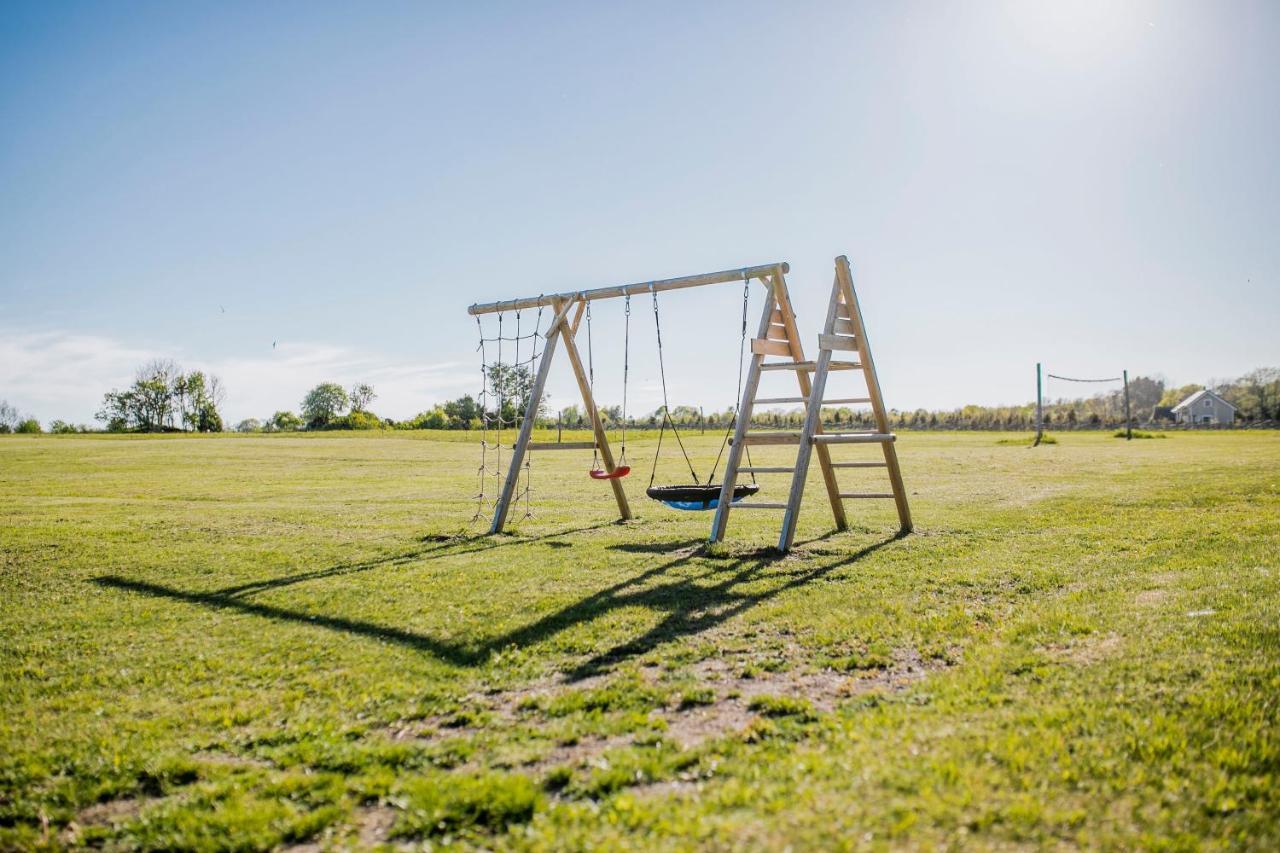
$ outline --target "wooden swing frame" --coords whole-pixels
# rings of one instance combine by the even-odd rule
[[[662,292],[720,284],[757,280],[766,288],[772,298],[766,299],[761,321],[761,330],[780,325],[787,330],[787,355],[799,362],[805,360],[785,278],[791,267],[783,262],[676,278],[471,305],[467,313],[473,316],[532,308],[551,307],[555,316],[546,333],[543,352],[495,511],[489,533],[503,532],[526,452],[540,450],[598,449],[606,471],[612,473],[617,467],[576,342],[576,334],[587,303],[598,300]],[[532,431],[556,349],[562,340],[592,425],[595,442],[531,443]],[[841,531],[848,526],[827,448],[818,445],[817,452],[836,525]],[[621,479],[609,479],[621,521],[634,518]],[[810,393],[808,374],[796,371],[802,397]],[[718,513],[713,535],[713,539],[723,535],[723,523]],[[745,425],[738,424],[738,448]],[[744,397],[755,394],[752,387]]]

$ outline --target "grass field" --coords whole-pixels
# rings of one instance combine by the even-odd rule
[[[998,444],[999,434],[905,434],[899,443],[918,533],[897,539],[891,502],[851,502],[853,530],[832,536],[820,486],[809,489],[795,554],[775,557],[777,512],[735,513],[726,548],[703,549],[709,515],[668,511],[644,499],[650,445],[632,442],[636,472],[625,482],[641,519],[614,524],[607,485],[587,479],[588,455],[543,453],[534,461],[532,519],[517,511],[512,534],[488,538],[472,518],[476,444],[406,433],[247,437],[0,437],[0,847],[251,848],[450,844],[506,848],[1074,846],[1165,849],[1280,848],[1280,434],[1178,434],[1166,440],[1125,442],[1104,434],[1065,434],[1042,448]],[[711,436],[692,441],[699,460],[715,456]],[[787,464],[784,448],[756,460]],[[680,479],[673,457],[662,480]]]

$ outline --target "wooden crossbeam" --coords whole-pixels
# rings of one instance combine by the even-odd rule
[[[530,451],[558,450],[594,450],[598,447],[595,442],[585,441],[587,442],[531,442],[527,446]]]
[[[785,273],[791,269],[787,263],[783,262],[721,271],[677,278],[590,289],[472,305],[467,309],[469,314],[478,315],[561,304],[566,302],[595,300],[658,292],[732,282],[740,282],[772,275],[779,270]]]

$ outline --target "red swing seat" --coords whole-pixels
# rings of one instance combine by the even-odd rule
[[[615,480],[627,476],[631,470],[631,466],[623,465],[615,468],[613,472],[598,468],[592,469],[589,473],[590,477],[597,480]]]

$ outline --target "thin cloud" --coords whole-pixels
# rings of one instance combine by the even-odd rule
[[[53,330],[38,332],[0,332],[0,396],[25,412],[30,411],[45,422],[56,418],[90,424],[105,391],[129,385],[138,366],[155,357],[173,358],[187,369],[201,369],[220,377],[227,392],[223,408],[224,419],[229,425],[248,417],[264,418],[281,409],[296,410],[307,390],[319,382],[332,381],[348,386],[358,381],[372,384],[379,395],[372,408],[382,416],[404,419],[438,402],[475,390],[474,366],[461,362],[414,363],[339,345],[283,341],[267,356],[200,359],[175,346],[129,344],[110,337]]]

